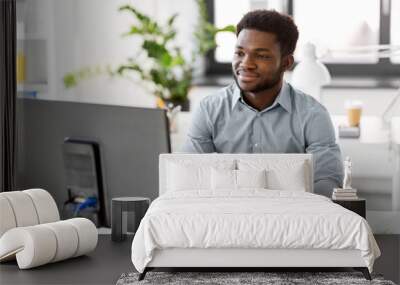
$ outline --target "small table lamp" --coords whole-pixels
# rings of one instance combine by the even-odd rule
[[[320,102],[321,92],[321,87],[330,83],[331,81],[331,76],[328,70],[324,64],[317,59],[315,45],[311,43],[307,43],[304,47],[303,55],[303,59],[296,66],[293,71],[291,80],[291,84],[296,88],[313,97]]]

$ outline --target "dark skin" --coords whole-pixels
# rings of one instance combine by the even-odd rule
[[[233,73],[237,84],[242,91],[244,99],[247,104],[260,111],[272,105],[281,90],[283,82],[283,75],[286,70],[290,69],[294,62],[293,54],[285,55],[281,52],[279,41],[277,42],[275,34],[249,29],[244,29],[238,34],[234,57],[232,63]]]

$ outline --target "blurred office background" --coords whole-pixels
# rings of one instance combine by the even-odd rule
[[[321,87],[319,99],[328,110],[336,127],[346,122],[345,102],[349,100],[362,101],[361,137],[352,139],[337,138],[344,156],[350,156],[353,160],[353,186],[358,189],[358,195],[367,199],[367,217],[376,233],[391,233],[400,234],[400,119],[400,100],[395,100],[400,93],[400,0],[310,0],[306,1],[294,0],[205,0],[207,19],[218,27],[237,23],[243,14],[250,10],[262,8],[273,9],[292,15],[299,28],[300,36],[295,57],[297,63],[302,61],[302,49],[308,41],[315,45],[317,58],[325,64],[331,75],[331,82]],[[18,95],[19,99],[82,102],[95,104],[144,108],[157,108],[157,98],[135,77],[109,75],[106,70],[124,63],[130,57],[135,57],[143,39],[124,36],[134,20],[130,14],[119,11],[119,7],[130,4],[156,21],[163,23],[173,14],[177,14],[174,26],[177,32],[175,43],[182,48],[183,55],[188,58],[196,47],[194,32],[201,12],[195,0],[67,0],[17,0],[16,5],[16,48]],[[184,139],[191,113],[201,98],[232,82],[230,63],[236,38],[232,32],[218,33],[216,40],[218,47],[202,58],[198,56],[194,62],[194,80],[189,93],[190,111],[178,114],[176,128],[165,144],[171,143],[172,151],[178,151]],[[66,88],[64,78],[70,72],[82,73],[87,66],[98,70],[71,88]],[[24,158],[19,157],[17,164],[17,177],[26,177],[28,170],[24,165]],[[139,192],[134,186],[117,193],[146,194],[144,181]],[[144,145],[142,132],[137,125],[132,140],[137,139]],[[164,131],[159,130],[161,124],[154,124],[153,132],[164,138]],[[125,165],[112,174],[133,171]],[[155,151],[168,150],[168,146],[156,146],[149,144]],[[17,111],[17,120],[24,120],[24,108]],[[41,187],[46,185],[30,185],[25,179],[19,185]],[[74,117],[73,113],[58,120],[67,121]],[[35,127],[47,127],[51,122],[42,122]],[[149,128],[147,119],[139,124],[144,128]],[[65,175],[60,173],[61,185],[65,184]],[[287,72],[286,78],[290,83],[292,72]],[[149,196],[155,196],[157,190],[153,189]],[[159,140],[156,134],[148,139]],[[48,159],[43,152],[43,164]],[[147,161],[137,161],[144,166]],[[60,202],[66,196],[65,192],[60,198]]]

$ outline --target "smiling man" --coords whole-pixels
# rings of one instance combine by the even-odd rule
[[[295,89],[283,79],[284,72],[292,67],[294,61],[293,56],[298,37],[297,27],[289,16],[281,14],[275,11],[261,10],[256,10],[246,14],[237,25],[237,40],[232,65],[235,82],[214,94],[203,99],[194,113],[187,140],[183,148],[183,152],[209,153],[213,152],[224,153],[309,153],[313,154],[314,164],[314,193],[330,196],[333,188],[341,185],[343,173],[340,150],[335,141],[334,130],[327,110],[313,98]]]

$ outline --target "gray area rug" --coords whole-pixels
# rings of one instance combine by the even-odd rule
[[[361,273],[357,272],[148,272],[144,280],[138,281],[139,273],[132,273],[122,274],[116,284],[119,285],[129,285],[138,284],[142,285],[149,284],[157,284],[161,285],[166,284],[178,285],[191,284],[211,284],[215,285],[248,284],[286,285],[299,284],[313,284],[338,285],[357,284],[396,285],[392,281],[384,280],[381,275],[372,275],[373,281],[366,280]]]

